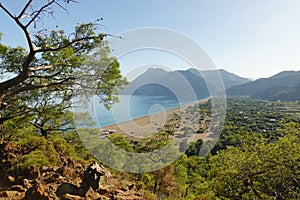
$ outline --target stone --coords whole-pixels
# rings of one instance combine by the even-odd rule
[[[68,183],[64,183],[59,186],[56,191],[56,195],[61,198],[66,194],[69,194],[83,197],[86,195],[90,188],[92,188],[94,192],[95,191],[99,189],[100,178],[105,175],[105,172],[103,172],[103,167],[102,167],[97,163],[93,163],[86,168],[84,172],[82,184],[81,182],[80,187],[77,187],[76,185]],[[91,191],[89,195],[98,195],[100,199],[100,194],[92,192]],[[66,169],[69,167],[62,167],[61,170],[62,172],[64,168]],[[71,162],[70,160],[69,163]]]
[[[13,191],[24,192],[27,190],[21,185],[13,185],[10,189]]]
[[[87,192],[85,196],[87,199],[101,199],[101,195],[93,190],[91,187]]]
[[[84,199],[86,198],[75,195],[72,195],[67,193],[68,194],[65,194],[62,198],[61,196],[61,200],[86,200]]]
[[[60,174],[56,173],[54,174],[53,174],[51,178],[54,180],[56,180],[60,178],[61,177]]]
[[[7,193],[5,192],[7,191],[4,191],[0,192],[0,198],[3,197],[9,197]]]
[[[21,193],[17,191],[13,191],[7,190],[9,191],[4,191],[0,193],[0,197],[2,197],[12,199],[16,199],[14,197],[22,195],[21,194]]]
[[[34,166],[32,166],[28,167],[25,171],[25,172],[24,176],[29,179],[31,180],[38,179],[40,176],[40,172],[39,168],[38,168]]]
[[[22,179],[22,185],[23,185],[25,189],[30,189],[28,188],[32,187],[32,185],[28,179]]]
[[[49,171],[49,167],[45,166],[42,166],[40,169],[40,171],[44,172]]]
[[[79,195],[79,190],[77,186],[69,183],[64,183],[60,185],[56,191],[56,193],[57,197],[62,198],[65,194],[78,195]]]
[[[30,188],[26,191],[25,196],[23,199],[24,200],[50,200],[49,196],[45,193],[44,188],[39,184],[37,183],[35,184]]]
[[[58,171],[60,167],[56,166],[51,169],[56,172],[57,172],[57,169]]]
[[[104,188],[100,188],[97,190],[99,194],[104,195],[109,195],[111,193],[111,189],[108,187]]]
[[[15,182],[15,178],[13,176],[9,176],[7,177],[9,182],[11,183]]]

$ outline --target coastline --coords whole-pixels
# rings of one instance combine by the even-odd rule
[[[175,120],[173,116],[180,116],[182,112],[184,112],[189,106],[193,106],[196,104],[202,104],[208,101],[209,98],[205,98],[207,99],[202,99],[198,101],[182,105],[183,106],[177,107],[171,108],[171,109],[149,115],[144,116],[140,117],[130,120],[101,127],[102,130],[110,130],[114,133],[119,134],[123,134],[125,135],[146,138],[144,137],[149,137],[152,133],[160,131],[163,127],[168,126],[168,123],[170,123]]]

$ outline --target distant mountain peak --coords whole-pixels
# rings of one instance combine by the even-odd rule
[[[146,72],[168,72],[166,70],[158,67],[151,67],[147,69]]]
[[[169,89],[182,92],[181,93],[187,92],[188,88],[192,87],[194,91],[198,98],[205,98],[209,96],[207,85],[212,86],[216,86],[215,90],[222,90],[222,87],[218,87],[215,83],[216,78],[216,72],[218,72],[223,80],[224,85],[226,89],[232,86],[239,85],[250,81],[250,80],[228,72],[224,70],[212,70],[200,71],[196,68],[192,68],[184,70],[168,71],[164,69],[160,68],[148,68],[144,73],[140,75],[135,79],[126,87],[120,92],[123,94],[133,94],[135,91],[135,94],[150,95],[157,95],[159,96],[165,93],[167,94],[166,89],[159,87],[160,83],[162,86],[164,85]]]
[[[276,74],[269,78],[280,78],[292,75],[295,75],[300,74],[300,71],[297,71],[292,70],[288,71],[283,71]]]

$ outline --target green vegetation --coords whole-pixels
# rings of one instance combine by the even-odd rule
[[[295,115],[300,109],[300,104],[296,102],[285,103],[264,101],[245,98],[228,98],[227,117],[221,138],[211,153],[205,157],[197,156],[202,145],[209,145],[209,141],[204,142],[200,140],[191,143],[183,155],[174,163],[157,171],[141,174],[128,174],[111,170],[116,176],[125,177],[129,180],[134,181],[143,193],[145,199],[271,199],[299,199],[300,189],[300,119],[299,115]],[[11,131],[9,137],[16,156],[10,158],[11,167],[7,173],[14,174],[21,169],[25,169],[31,166],[54,166],[60,163],[60,157],[70,158],[83,162],[94,159],[81,143],[75,131],[66,132],[58,131],[49,134],[47,139],[41,135],[37,128],[26,122],[22,116],[6,122],[6,129]],[[136,142],[128,140],[123,135],[113,134],[109,136],[110,141],[118,147],[124,150],[122,155],[127,156],[126,152],[147,152],[152,151],[168,144],[170,139],[168,132],[160,132],[150,138]],[[80,138],[93,141],[94,145],[91,149],[100,154],[106,155],[111,163],[123,165],[122,156],[114,156],[109,152],[115,148],[102,141],[98,136],[92,137],[89,136],[96,131],[87,129],[86,134],[87,138]],[[199,109],[200,113],[210,113],[210,102],[192,108]],[[125,163],[129,168],[133,163]],[[146,165],[145,160],[140,161]]]
[[[166,169],[166,171],[172,170],[172,173],[161,173],[165,170],[160,170],[161,176],[159,177],[155,176],[157,172],[147,174],[147,179],[143,181],[146,189],[152,191],[152,198],[148,197],[150,199],[156,199],[160,198],[167,199],[264,199],[299,199],[300,189],[300,167],[300,118],[291,115],[287,108],[292,107],[299,110],[300,106],[296,103],[279,103],[269,102],[245,98],[244,99],[230,98],[228,102],[227,117],[223,133],[221,138],[211,154],[205,157],[198,157],[197,154],[202,144],[201,140],[191,144],[185,154],[177,161]],[[175,192],[169,193],[165,186],[161,184],[162,190],[156,183],[168,178],[169,184]],[[203,104],[200,108],[209,107],[209,104]]]
[[[12,174],[17,173],[18,169],[25,169],[32,166],[40,167],[43,166],[59,166],[65,159],[70,158],[80,162],[91,161],[94,159],[82,144],[80,139],[76,133],[77,132],[68,132],[58,131],[54,132],[46,138],[41,135],[37,128],[33,126],[25,121],[21,121],[16,118],[9,121],[10,123],[5,123],[6,130],[9,134],[8,139],[3,143],[8,146],[6,150],[11,154],[6,162],[10,163],[10,168],[8,169]],[[17,130],[15,124],[18,124],[19,128]],[[0,163],[1,167],[3,163]]]
[[[225,92],[229,95],[250,96],[248,97],[270,100],[275,101],[279,100],[284,101],[295,101],[300,99],[300,71],[284,71],[269,78],[260,79],[247,83],[230,88]]]
[[[171,127],[165,131],[155,133],[152,137],[138,141],[131,141],[121,135],[113,134],[109,136],[110,143],[103,141],[97,133],[98,129],[75,129],[71,109],[71,95],[96,94],[107,107],[117,100],[118,89],[125,85],[126,81],[121,75],[118,62],[110,54],[110,49],[104,40],[105,34],[98,33],[96,23],[78,24],[70,35],[65,34],[63,30],[53,30],[45,32],[42,27],[36,27],[37,22],[41,17],[53,14],[53,3],[62,8],[60,0],[53,0],[36,10],[29,9],[30,0],[18,15],[14,15],[0,3],[0,7],[23,32],[27,39],[28,49],[0,44],[0,59],[2,74],[0,86],[0,179],[7,179],[9,174],[16,177],[29,167],[58,166],[69,159],[81,162],[89,162],[94,159],[89,150],[95,155],[100,154],[105,163],[130,169],[138,163],[123,162],[133,152],[139,153],[150,152],[154,157],[138,160],[140,167],[152,165],[154,160],[159,170],[147,173],[131,174],[113,171],[114,175],[135,181],[137,187],[143,194],[145,199],[254,199],[300,199],[300,102],[273,102],[244,98],[228,98],[227,115],[220,139],[210,153],[204,157],[198,157],[199,151],[203,145],[209,149],[213,142],[209,141],[196,140],[189,145],[186,140],[179,144],[179,150],[175,150],[175,145],[161,156],[158,149],[171,144],[170,138],[175,135]],[[286,72],[272,77],[272,83],[277,82],[291,83],[292,87],[269,87],[271,82],[263,80],[245,84],[241,89],[249,91],[254,84],[259,84],[254,97],[275,99],[281,96],[291,100],[295,97],[288,94],[298,94],[299,73]],[[195,129],[187,126],[182,129],[184,136],[194,132],[198,134],[208,131],[210,114],[219,114],[211,112],[210,102],[189,107],[187,112],[200,114],[200,126]],[[199,83],[199,77],[190,71],[181,72],[188,79]],[[184,153],[177,161],[163,168],[159,168],[177,156],[180,151]],[[86,122],[90,121],[84,113],[79,113],[80,119]],[[33,36],[30,32],[33,28],[38,34]],[[25,13],[32,18],[24,20]],[[87,141],[89,145],[87,150],[84,145]],[[76,94],[74,87],[81,91]],[[181,116],[176,116],[179,122]],[[82,137],[77,136],[80,131]],[[113,154],[117,150],[119,154]]]
[[[246,98],[228,98],[227,116],[221,138],[208,156],[204,157],[198,157],[199,151],[203,145],[210,146],[210,140],[203,142],[201,139],[190,144],[182,142],[179,150],[188,148],[183,155],[174,163],[157,171],[141,174],[131,174],[128,178],[135,181],[143,191],[145,199],[269,199],[299,199],[300,187],[300,116],[294,114],[299,112],[300,106],[297,102],[271,102]],[[114,134],[109,136],[110,141],[122,149],[131,152],[149,152],[166,145],[169,140],[167,132],[160,132],[150,138],[136,142],[131,141],[120,135]],[[118,163],[123,166],[122,156],[115,157],[108,152],[112,147],[103,148],[105,143],[96,142],[92,139],[99,148],[95,150],[100,154],[109,155],[110,163]],[[189,107],[189,111],[196,109],[206,116],[210,111],[210,101],[199,106]],[[125,163],[128,167],[132,167],[129,163]],[[126,156],[125,152],[119,155]]]
[[[98,31],[98,22],[78,24],[71,33],[67,34],[64,30],[60,30],[56,28],[50,29],[43,27],[40,22],[44,18],[53,17],[54,9],[57,6],[64,10],[64,0],[53,0],[48,3],[40,4],[35,1],[30,1],[20,11],[19,15],[11,14],[10,9],[1,4],[0,7],[10,18],[12,23],[22,30],[23,35],[21,37],[25,36],[28,47],[11,47],[0,43],[1,82],[0,83],[0,139],[3,139],[4,133],[4,122],[19,116],[23,116],[30,117],[30,123],[41,131],[42,135],[46,137],[49,132],[62,128],[69,128],[70,119],[65,112],[71,105],[71,97],[98,95],[102,103],[108,107],[117,100],[118,89],[123,87],[127,82],[122,76],[119,68],[119,64],[115,58],[110,55],[110,49],[107,42],[104,39],[107,35]],[[64,119],[61,117],[68,117]]]

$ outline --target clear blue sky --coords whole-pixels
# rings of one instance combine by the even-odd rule
[[[190,0],[186,1],[182,0],[78,0],[79,4],[69,4],[69,15],[59,11],[57,18],[57,22],[60,27],[70,30],[78,22],[84,22],[91,21],[98,18],[103,17],[104,32],[118,35],[117,34],[134,28],[153,27],[158,27],[171,29],[179,32],[191,38],[204,48],[208,54],[216,64],[217,68],[222,68],[241,76],[254,78],[267,77],[284,70],[300,70],[300,0]],[[22,35],[11,22],[13,22],[0,10],[0,30],[4,35],[1,42],[12,46],[24,45],[24,39]],[[0,0],[3,4],[7,6],[16,13],[21,6],[21,0]],[[125,67],[129,63],[124,63],[127,59],[123,60]]]

